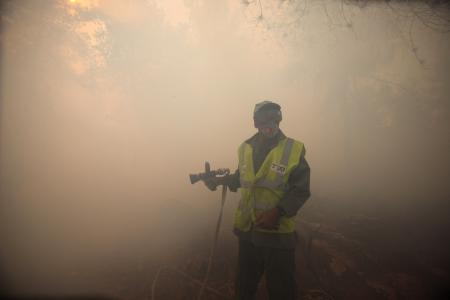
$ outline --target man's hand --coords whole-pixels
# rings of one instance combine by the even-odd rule
[[[280,217],[279,213],[279,209],[276,207],[269,210],[265,211],[264,211],[257,215],[255,223],[256,226],[264,229],[273,230],[277,229],[279,225],[279,217]]]
[[[218,185],[222,185],[223,183],[223,177],[213,177],[203,180],[208,189],[212,191],[215,191]]]

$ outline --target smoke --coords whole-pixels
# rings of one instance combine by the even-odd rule
[[[60,276],[71,266],[101,264],[108,257],[132,257],[137,260],[163,257],[197,241],[203,233],[209,233],[216,213],[218,195],[209,193],[201,184],[190,186],[187,174],[201,171],[205,159],[214,167],[237,168],[237,146],[254,133],[252,111],[255,103],[268,98],[281,104],[283,114],[282,129],[287,135],[305,142],[312,173],[312,198],[305,208],[317,202],[346,210],[361,209],[398,216],[426,215],[428,220],[446,220],[448,210],[450,170],[450,111],[449,100],[450,41],[448,35],[431,28],[419,20],[403,17],[411,12],[408,4],[396,3],[393,10],[382,4],[369,4],[364,7],[330,2],[324,7],[315,3],[281,1],[277,4],[228,1],[123,2],[78,0],[74,1],[9,1],[4,4],[1,12],[0,211],[2,245],[1,262],[6,281],[16,291],[29,292],[56,291],[54,283],[59,281],[61,291],[94,289],[98,287],[77,286],[76,280]],[[233,195],[228,205],[230,223],[238,195]]]

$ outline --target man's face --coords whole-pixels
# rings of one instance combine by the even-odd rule
[[[268,138],[272,138],[278,133],[279,129],[279,123],[281,119],[281,111],[274,109],[269,110],[265,110],[257,113],[254,117],[254,122],[255,126],[262,135]]]
[[[275,121],[271,121],[267,122],[259,123],[257,129],[258,127],[258,131],[264,136],[268,138],[272,138],[273,137],[278,133],[279,129],[279,123]]]
[[[279,122],[278,120],[268,119],[270,120],[266,120],[257,122],[255,120],[255,126],[262,135],[268,138],[271,138],[278,134],[279,126]]]
[[[255,126],[262,135],[268,138],[272,138],[278,133],[279,129],[279,123],[281,119],[281,112],[277,109],[271,109],[265,110],[259,112],[255,114],[254,118],[254,122]]]

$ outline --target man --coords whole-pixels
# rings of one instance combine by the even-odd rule
[[[269,297],[273,300],[287,300],[296,298],[295,265],[295,249],[296,239],[294,219],[298,211],[310,196],[309,186],[310,176],[310,169],[305,159],[305,150],[302,143],[286,137],[279,128],[279,124],[282,119],[281,106],[271,101],[264,101],[255,105],[253,119],[258,132],[242,144],[239,149],[239,168],[234,174],[223,177],[218,177],[205,180],[206,187],[214,191],[218,185],[227,185],[231,191],[241,190],[241,197],[239,205],[235,212],[234,231],[239,239],[238,270],[236,285],[236,297],[240,300],[254,299],[261,276],[265,273]]]

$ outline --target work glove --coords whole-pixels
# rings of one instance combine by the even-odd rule
[[[217,189],[217,186],[223,184],[223,178],[219,177],[211,177],[203,180],[205,184],[209,190],[214,191]]]
[[[258,228],[259,227],[263,229],[272,230],[278,229],[279,225],[280,212],[278,207],[276,207],[269,210],[261,212],[257,214],[255,224]]]

